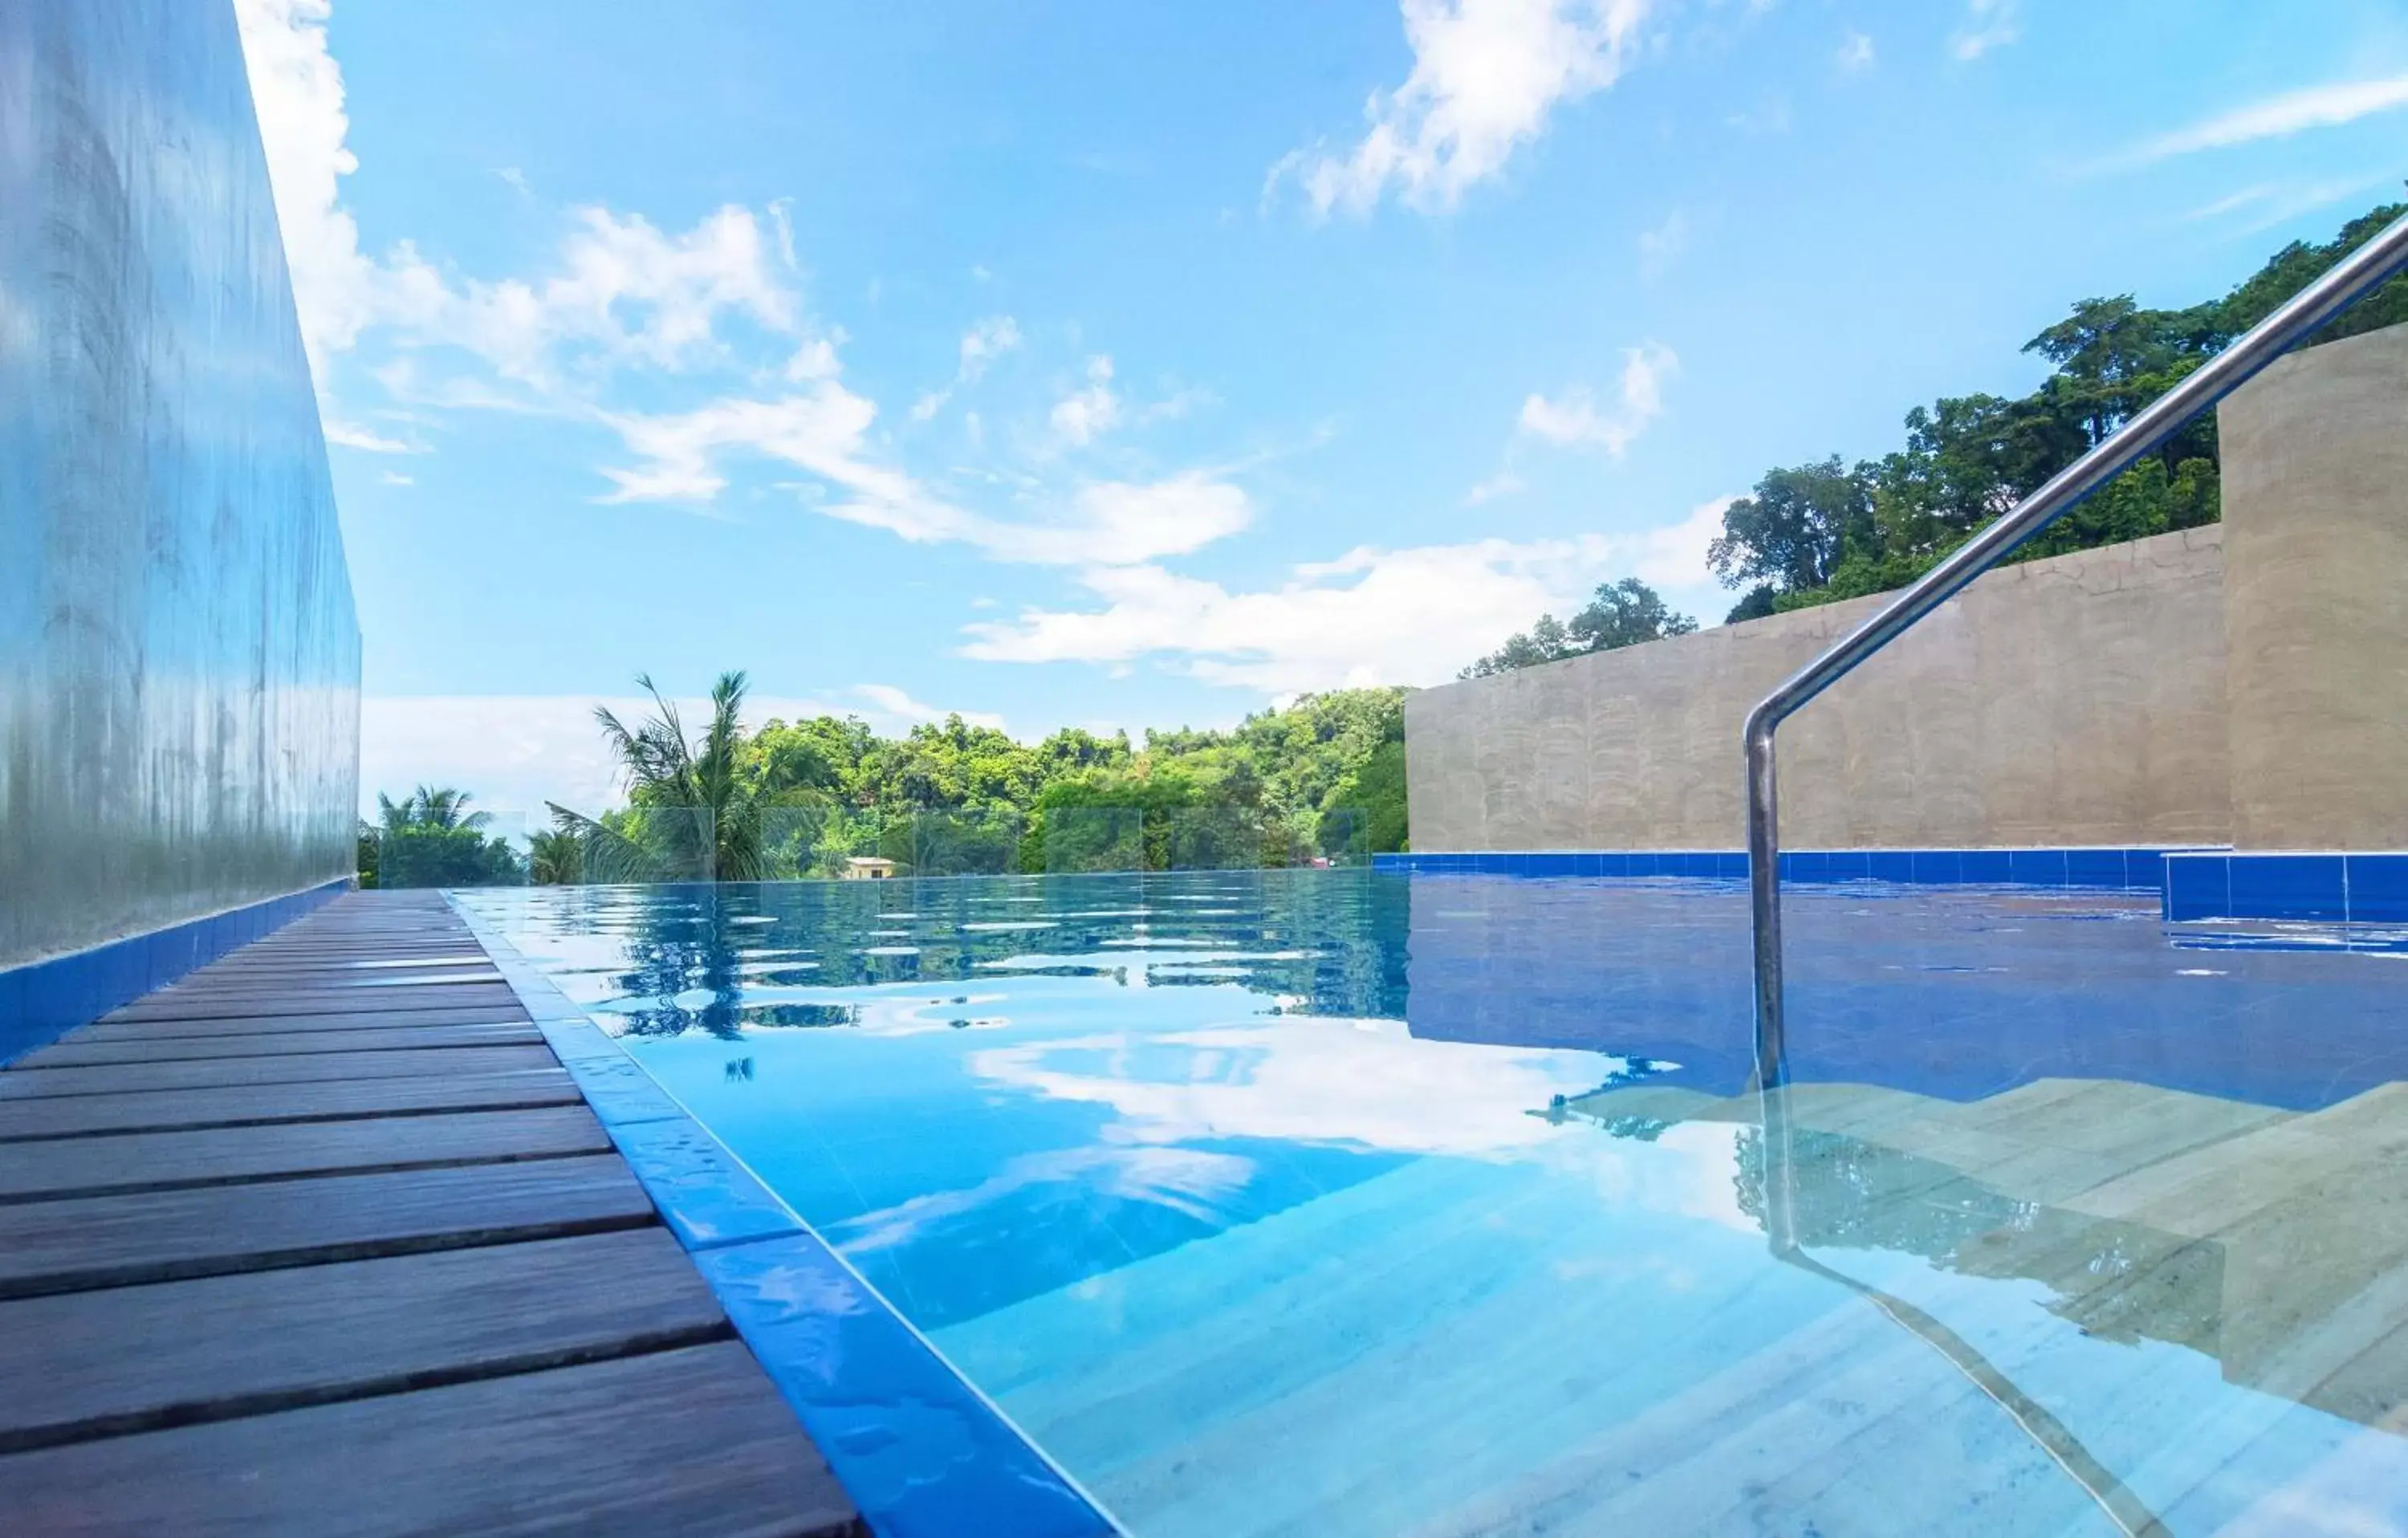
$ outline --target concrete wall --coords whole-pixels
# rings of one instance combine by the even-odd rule
[[[1994,570],[1795,717],[1782,731],[1783,841],[1796,848],[2018,846],[2227,841],[2232,827],[2227,737],[2223,530],[2213,526]],[[1412,841],[1416,850],[1731,849],[1743,846],[1742,720],[1757,699],[1879,605],[1867,597],[1413,694],[1406,704]]]
[[[231,7],[224,0],[0,0],[0,969],[308,887],[350,870],[356,774],[359,640],[322,442]]]
[[[2225,402],[2218,416],[2225,473],[2235,845],[2254,849],[2408,849],[2408,326],[2398,326],[2301,352],[2279,362]]]

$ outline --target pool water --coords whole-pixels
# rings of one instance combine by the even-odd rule
[[[1745,892],[1734,884],[1299,871],[461,893],[579,1002],[1132,1531],[1144,1534],[2408,1532],[2408,990],[2398,937],[2277,927],[2166,927],[2149,898],[1866,885],[1790,893],[1791,1086],[1768,1101],[1750,1093]]]

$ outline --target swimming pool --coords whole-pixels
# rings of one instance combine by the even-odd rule
[[[1139,1534],[1675,1532],[2408,1531],[2408,995],[2394,936],[2270,926],[2165,927],[2144,898],[1972,889],[1816,887],[1789,894],[1793,1086],[1768,1108],[1749,1093],[1745,892],[1734,883],[1299,871],[474,892],[457,898],[507,935],[1128,1528]]]

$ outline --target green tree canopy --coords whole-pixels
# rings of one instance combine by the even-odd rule
[[[1696,620],[1671,611],[1650,585],[1634,577],[1599,585],[1589,602],[1567,625],[1542,613],[1529,631],[1512,636],[1496,653],[1481,657],[1461,670],[1459,678],[1478,678],[1695,631]]]
[[[2085,299],[2025,346],[2052,368],[2038,389],[2018,399],[1981,394],[1944,398],[1907,413],[1903,447],[1850,467],[1839,456],[1769,473],[1726,512],[1724,532],[1710,548],[1709,564],[1727,586],[1744,590],[1731,621],[1897,588],[1914,580],[1986,525],[2030,495],[2402,212],[2396,204],[2363,214],[2327,244],[2295,242],[2220,299],[2172,311],[2143,308],[2131,295]],[[2214,523],[2220,515],[2219,456],[2213,416],[2195,421],[2014,553],[2029,559]],[[2399,278],[2324,328],[2319,342],[2408,320],[2408,278]]]

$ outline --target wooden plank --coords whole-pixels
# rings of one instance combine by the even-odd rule
[[[11,1065],[12,1071],[313,1053],[344,1054],[422,1048],[443,1048],[539,1043],[543,1039],[536,1026],[530,1022],[288,1031],[186,1037],[137,1037],[96,1042],[72,1038],[31,1053]]]
[[[398,1172],[345,1175],[0,1206],[0,1299],[77,1290],[641,1226],[653,1220],[653,1210],[624,1162],[612,1155]]]
[[[351,1081],[451,1073],[491,1074],[549,1069],[559,1065],[548,1047],[538,1044],[411,1049],[350,1054],[300,1054],[80,1067],[16,1067],[0,1077],[0,1101],[247,1085],[304,1084],[334,1080]]]
[[[723,1338],[728,1329],[717,1301],[673,1236],[658,1227],[611,1233],[218,1277],[0,1302],[0,1453],[530,1370]]]
[[[157,993],[103,1017],[108,1021],[130,1021],[308,1015],[347,1013],[354,1009],[372,1009],[380,1013],[517,1006],[517,996],[506,982],[380,989],[364,999],[337,996],[322,990],[295,990],[285,993],[179,1001],[167,993]]]
[[[305,1097],[292,1085],[245,1085],[0,1101],[0,1143],[94,1134],[330,1120],[354,1116],[407,1114],[444,1111],[509,1109],[579,1103],[581,1099],[565,1070],[550,1070],[489,1075],[443,1074],[312,1085]]]
[[[62,1199],[138,1189],[171,1189],[248,1180],[603,1153],[612,1146],[593,1114],[582,1106],[566,1105],[523,1111],[485,1112],[61,1139],[13,1145],[0,1163],[0,1202]]]
[[[326,1535],[366,1538],[439,1532],[671,1535],[838,1535],[866,1531],[786,1407],[739,1344],[729,1343],[14,1455],[0,1459],[0,1529],[22,1532],[171,1532],[182,1535]]]
[[[200,1020],[102,1021],[72,1032],[65,1040],[78,1042],[285,1032],[490,1023],[523,1022],[529,1018],[515,1000],[508,1007],[476,1007],[422,1011],[355,1010],[313,1016],[243,1016]]]
[[[311,970],[279,975],[249,970],[214,978],[189,980],[150,996],[162,1004],[234,996],[277,997],[297,992],[327,992],[343,997],[362,990],[457,986],[502,983],[498,969],[485,964],[471,967],[455,965],[438,971],[358,974],[340,970]]]

